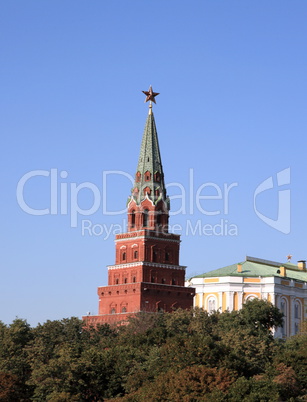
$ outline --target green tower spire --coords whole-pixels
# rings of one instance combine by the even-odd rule
[[[159,146],[157,131],[151,102],[150,102],[148,115],[145,126],[139,157],[133,190],[132,188],[132,196],[136,203],[139,204],[147,197],[156,205],[158,201],[162,200],[166,202],[169,210],[169,199],[166,195],[166,191],[162,164]]]

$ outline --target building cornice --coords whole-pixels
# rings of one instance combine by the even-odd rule
[[[184,270],[188,267],[179,265],[174,265],[159,263],[151,262],[137,261],[135,262],[122,264],[112,265],[107,266],[109,271],[110,270],[128,268],[148,266],[158,268],[164,268],[169,269]]]

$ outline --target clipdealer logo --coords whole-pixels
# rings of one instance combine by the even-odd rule
[[[277,186],[274,186],[273,176],[271,176],[258,185],[254,193],[254,210],[257,216],[265,223],[276,230],[285,234],[290,234],[291,218],[291,196],[290,189],[284,187],[290,185],[290,167],[281,171],[276,174],[277,182]],[[259,195],[271,190],[277,190],[278,194],[277,215],[277,219],[270,218],[262,213],[258,210],[256,201]]]
[[[18,205],[27,214],[36,216],[49,215],[70,215],[70,227],[76,228],[80,222],[80,217],[92,216],[99,211],[104,215],[115,215],[126,214],[126,208],[118,210],[110,210],[108,203],[108,195],[109,181],[113,175],[118,175],[127,180],[133,185],[134,179],[131,175],[123,171],[102,171],[102,188],[88,181],[80,183],[67,182],[68,172],[64,170],[51,169],[49,170],[35,170],[28,172],[21,177],[17,185],[16,194]],[[195,186],[193,169],[189,169],[189,183],[185,186],[177,182],[170,183],[165,187],[175,189],[176,195],[170,197],[179,207],[175,210],[170,211],[170,215],[188,215],[193,216],[196,212],[209,217],[220,216],[222,217],[213,224],[203,223],[204,219],[198,219],[196,223],[187,218],[185,227],[178,225],[169,226],[173,231],[190,235],[223,236],[235,236],[239,233],[237,225],[225,218],[229,213],[231,202],[231,193],[240,185],[236,182],[221,185],[211,182],[204,183],[197,187]],[[254,193],[254,202],[253,207],[256,214],[265,224],[285,234],[290,233],[290,189],[285,189],[285,185],[290,185],[290,167],[277,173],[278,203],[277,207],[278,215],[276,220],[263,214],[257,205],[257,200],[260,195],[270,190],[272,192],[276,190],[273,183],[273,175],[258,185]],[[49,205],[44,205],[44,208],[36,208],[27,201],[26,192],[27,187],[34,183],[37,177],[49,179],[50,199]],[[109,228],[104,224],[94,223],[88,219],[83,219],[81,223],[83,235],[108,236],[125,231],[127,222],[123,221],[123,226],[111,224]],[[84,191],[90,192],[92,203],[88,208],[81,208],[80,197]]]

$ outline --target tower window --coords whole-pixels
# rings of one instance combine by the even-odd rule
[[[147,159],[147,162],[151,161],[150,160],[149,156]]]
[[[123,252],[122,256],[122,260],[125,261],[126,259],[126,252]]]
[[[139,182],[141,177],[141,173],[139,171],[136,173],[135,180],[137,182]]]
[[[131,213],[131,226],[134,227],[135,225],[135,213],[134,209]]]
[[[127,282],[127,278],[124,278],[124,282],[126,285]]]
[[[168,263],[170,255],[169,252],[166,251],[165,254],[165,261],[167,261]]]
[[[151,179],[151,173],[148,171],[146,171],[145,174],[145,181],[150,181]]]
[[[111,314],[115,314],[116,312],[115,308],[112,308],[111,310]]]
[[[151,194],[151,190],[150,187],[146,187],[144,190],[144,195],[148,194],[149,196]]]
[[[134,252],[134,259],[137,259],[138,257],[138,252],[136,249]]]
[[[136,278],[137,277],[133,276],[132,281],[134,284],[136,282]]]
[[[149,212],[146,208],[143,213],[143,226],[146,227],[148,226],[148,222]]]

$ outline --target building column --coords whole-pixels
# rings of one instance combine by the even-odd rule
[[[204,292],[200,292],[199,295],[199,303],[198,307],[203,308],[204,304]]]
[[[280,295],[276,294],[275,295],[272,299],[272,304],[278,308],[281,312],[280,306]],[[281,338],[282,338],[282,328],[280,327],[278,327],[275,331],[274,337]]]
[[[295,302],[294,304],[295,299],[294,296],[290,296],[289,316],[290,330],[290,336],[295,335]]]
[[[223,296],[223,292],[219,291],[221,292],[218,292],[218,302],[217,311],[219,308],[222,313],[222,310]]]
[[[233,311],[234,302],[233,297],[234,299],[234,292],[232,291],[230,291],[226,293],[226,304],[227,304],[226,308],[229,309],[230,312]]]
[[[239,291],[238,293],[237,291],[238,297],[238,310],[242,309],[243,303],[243,291]]]

